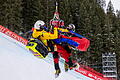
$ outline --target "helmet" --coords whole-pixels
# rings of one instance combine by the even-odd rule
[[[68,30],[72,30],[75,31],[75,25],[73,24],[69,24],[67,28]]]
[[[43,29],[45,24],[44,22],[45,21],[40,20],[36,21],[36,23],[34,24],[34,28],[40,30],[38,29]]]

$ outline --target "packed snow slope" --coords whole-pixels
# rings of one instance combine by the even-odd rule
[[[73,75],[75,75],[69,73],[71,72],[65,72],[63,69],[62,72],[58,78],[55,78],[54,72],[54,70],[55,72],[54,67],[52,62],[51,64],[44,59],[40,59],[34,56],[33,55],[33,54],[26,49],[24,45],[0,32],[0,80],[94,80],[92,79],[91,79],[82,75],[78,78]]]

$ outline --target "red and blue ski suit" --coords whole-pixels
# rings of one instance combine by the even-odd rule
[[[76,33],[71,30],[72,31],[66,32],[63,33],[69,33],[69,34],[73,36],[71,37],[70,37],[63,35],[59,35],[59,38],[57,39],[52,40],[57,44],[64,43],[62,42],[66,43],[71,46],[81,51],[87,51],[88,46],[89,48],[90,42],[87,38],[86,38],[81,35]]]
[[[59,63],[58,65],[59,61],[59,56],[60,56],[65,59],[65,62],[68,63],[69,66],[72,66],[73,64],[71,58],[70,59],[71,54],[71,50],[69,46],[75,47],[76,48],[80,50],[81,51],[86,51],[89,46],[90,42],[89,40],[81,35],[76,33],[72,31],[66,32],[68,31],[65,32],[59,31],[59,33],[71,33],[69,34],[73,36],[71,37],[70,37],[63,35],[59,35],[59,37],[60,38],[56,39],[53,40],[56,45],[57,49],[57,51],[53,53],[54,62],[55,64],[55,68],[56,70],[59,69]]]

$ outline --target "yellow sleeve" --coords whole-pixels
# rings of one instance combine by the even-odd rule
[[[57,29],[60,30],[62,32],[70,32],[66,29],[60,28]]]
[[[52,34],[53,33],[48,33],[48,32],[43,34],[43,37],[44,35],[46,39],[57,39],[58,37],[58,29],[56,28],[54,28],[54,33]]]
[[[38,31],[34,30],[32,34],[33,38],[38,38],[38,36],[41,40],[52,39],[57,39],[58,37],[58,29],[56,28],[54,28],[54,33],[53,34],[45,31],[44,30],[42,31]]]
[[[41,34],[42,36],[42,33],[38,31],[35,30],[37,29],[35,29],[32,34],[33,39],[34,38],[38,38]]]

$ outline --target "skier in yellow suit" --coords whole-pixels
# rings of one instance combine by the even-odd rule
[[[51,42],[50,40],[55,39],[59,38],[58,37],[58,26],[54,26],[53,33],[47,32],[45,29],[45,25],[44,21],[40,20],[36,21],[36,23],[34,25],[34,29],[32,35],[33,40],[32,38],[26,47],[29,49],[31,49],[31,51],[33,51],[35,56],[37,56],[41,58],[45,58],[50,50],[51,51],[53,52],[54,50],[54,46]]]
[[[54,27],[54,33],[53,34],[48,32],[44,30],[45,24],[43,21],[39,20],[35,23],[34,28],[35,28],[32,34],[33,38],[37,38],[40,39],[47,47],[47,40],[52,39],[57,39],[58,37],[58,32],[57,28],[59,27],[55,26]]]

